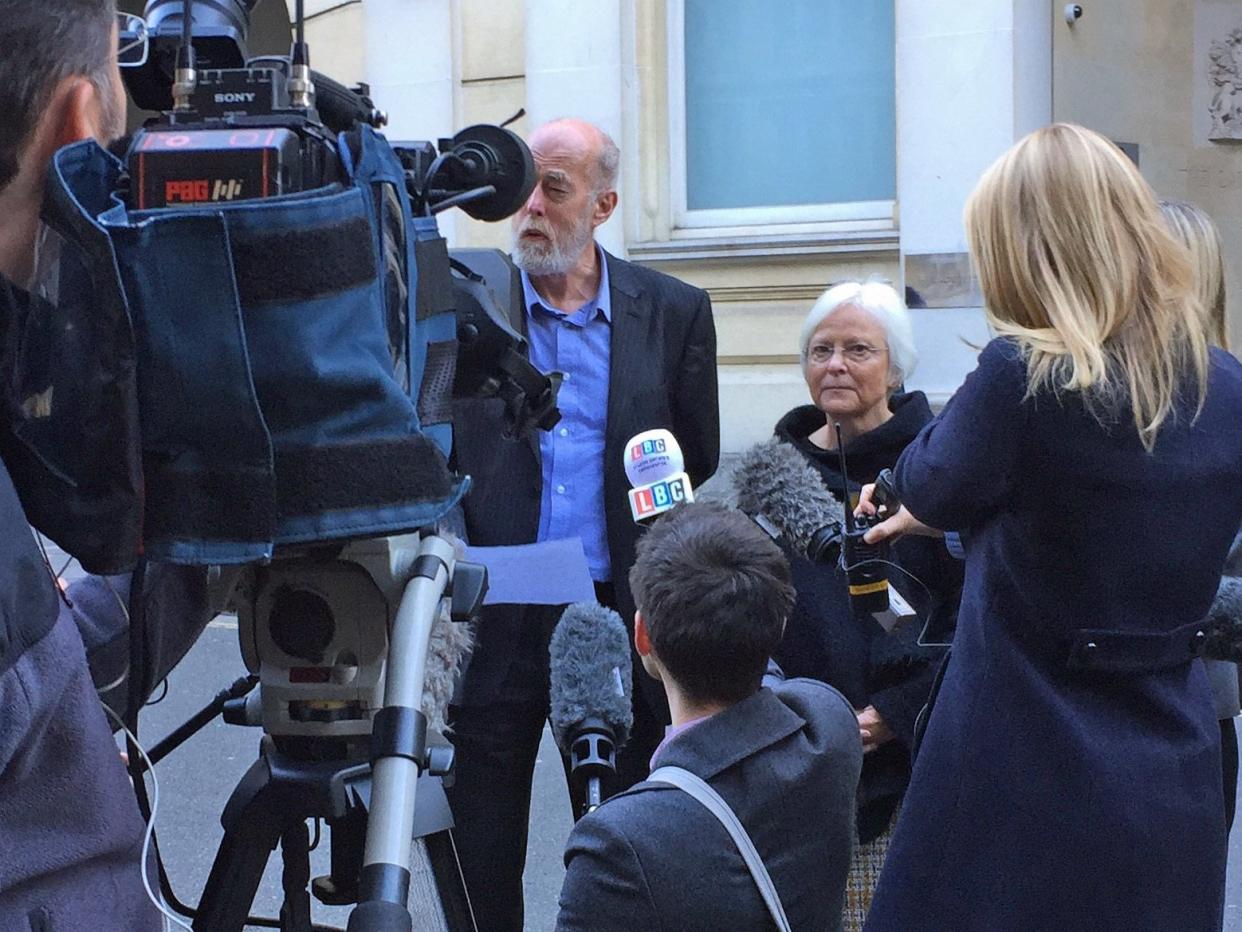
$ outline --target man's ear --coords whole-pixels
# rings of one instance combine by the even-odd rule
[[[608,191],[596,195],[594,211],[592,217],[593,226],[598,227],[608,220],[612,215],[618,203],[618,194],[614,191]]]
[[[104,133],[101,124],[103,104],[99,96],[99,90],[91,80],[81,75],[73,75],[63,79],[52,96],[51,105],[46,112],[54,122],[49,128],[51,133],[52,151],[82,140],[99,137]]]
[[[640,657],[647,657],[652,654],[652,650],[649,633],[646,623],[641,611],[636,610],[634,620],[634,641],[635,647]]]

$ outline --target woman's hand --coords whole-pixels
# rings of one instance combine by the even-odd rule
[[[856,712],[864,753],[871,752],[894,738],[894,734],[877,711],[873,706],[869,706]]]
[[[943,537],[943,532],[921,522],[903,505],[897,512],[869,530],[864,537],[865,543],[872,544],[896,539],[906,534],[934,537]],[[855,516],[863,515],[872,516],[878,513],[874,501],[875,483],[869,483],[862,487],[858,505],[855,510]]]

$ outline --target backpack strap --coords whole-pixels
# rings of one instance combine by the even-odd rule
[[[679,788],[695,799],[717,818],[729,834],[742,856],[763,900],[780,932],[790,932],[791,928],[780,901],[776,888],[751,839],[737,816],[720,795],[698,776],[680,767],[666,766],[657,769],[648,776],[648,781],[663,783]]]

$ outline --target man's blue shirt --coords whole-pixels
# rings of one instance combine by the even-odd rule
[[[539,432],[542,463],[542,489],[538,541],[580,537],[593,579],[606,582],[612,577],[604,510],[604,449],[609,386],[611,307],[607,266],[603,252],[596,247],[602,275],[596,296],[572,312],[550,307],[539,296],[525,271],[521,273],[532,363],[542,371],[559,370],[565,377],[557,399],[562,417],[553,430]]]

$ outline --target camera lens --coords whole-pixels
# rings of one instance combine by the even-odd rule
[[[335,632],[335,623],[331,608],[321,596],[311,591],[283,586],[273,594],[268,626],[272,641],[286,655],[315,664],[323,663],[324,652],[333,639]]]

